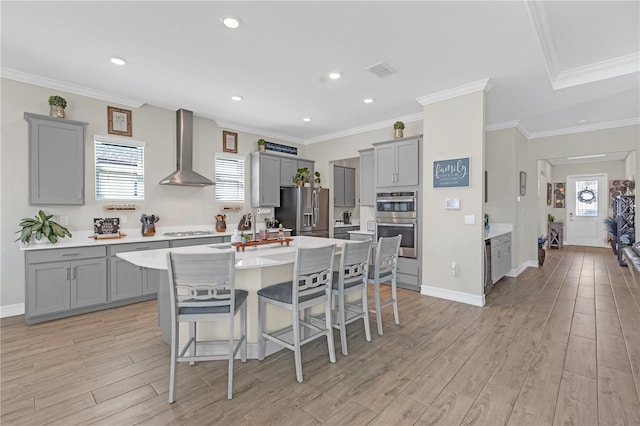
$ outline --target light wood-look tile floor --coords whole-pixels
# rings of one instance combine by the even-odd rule
[[[640,424],[640,294],[627,269],[618,266],[610,249],[567,247],[549,252],[543,268],[529,268],[517,278],[503,278],[493,290],[483,308],[427,297],[409,291],[399,290],[401,326],[394,326],[390,308],[384,315],[384,337],[377,336],[372,322],[373,341],[366,343],[360,323],[349,325],[349,356],[342,356],[336,333],[337,364],[329,364],[325,341],[319,340],[303,348],[304,383],[297,384],[292,353],[284,350],[260,362],[236,363],[233,401],[226,400],[226,362],[220,361],[179,366],[177,403],[168,405],[169,347],[159,339],[154,301],[26,327],[21,316],[1,320],[1,425],[86,424],[120,425],[205,424],[292,424],[365,425],[431,424],[538,425],[565,424],[585,425]]]

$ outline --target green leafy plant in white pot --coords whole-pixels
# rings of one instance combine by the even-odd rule
[[[41,210],[34,217],[36,218],[23,218],[19,225],[23,228],[16,232],[21,236],[14,241],[20,241],[26,244],[30,243],[32,239],[39,240],[43,237],[52,243],[57,243],[59,237],[64,238],[65,236],[72,237],[72,235],[68,230],[68,229],[52,220],[53,215],[47,215]]]

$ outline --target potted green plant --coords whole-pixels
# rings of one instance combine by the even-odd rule
[[[262,139],[258,139],[257,143],[259,148],[259,152],[264,152],[266,148],[266,142],[265,140],[261,138]]]
[[[555,221],[555,217],[553,215],[549,214],[548,215],[548,222],[550,223]]]
[[[298,186],[303,186],[306,184],[310,183],[310,179],[309,175],[310,173],[309,168],[306,167],[302,168],[298,168],[296,174],[293,178],[293,183],[297,185]]]
[[[318,188],[321,187],[321,177],[319,172],[317,170],[314,174],[315,178],[314,177],[314,182]]]
[[[19,225],[23,228],[15,233],[20,233],[20,237],[15,240],[27,244],[31,242],[32,237],[39,241],[43,236],[46,238],[52,243],[56,243],[58,241],[58,237],[63,238],[66,236],[73,237],[69,230],[50,219],[54,216],[52,215],[46,215],[41,209],[34,219],[30,218],[23,218]]]
[[[50,106],[50,116],[61,118],[65,118],[64,110],[67,105],[67,101],[62,97],[57,95],[53,95],[49,97],[48,102]]]
[[[397,138],[402,138],[403,136],[403,130],[405,127],[404,123],[400,121],[396,121],[393,126],[394,130],[394,137]]]
[[[545,248],[544,250],[544,245],[547,241],[547,237],[541,234],[538,238],[538,260],[539,266],[542,266],[544,262],[546,255]]]

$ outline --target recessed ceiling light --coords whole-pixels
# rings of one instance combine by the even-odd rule
[[[339,79],[341,76],[342,75],[338,72],[332,72],[329,74],[329,78],[335,80]]]
[[[306,117],[302,119],[304,120],[302,121],[306,122],[310,122],[313,120],[309,117]]]
[[[370,104],[374,102],[374,99],[372,98],[367,98],[363,99],[363,101],[365,104]]]
[[[239,27],[241,23],[240,19],[234,16],[222,16],[221,21],[225,27],[232,29],[235,29]]]
[[[237,102],[238,101],[244,100],[242,96],[235,95],[231,97],[232,100]]]
[[[117,57],[111,57],[110,60],[113,64],[119,65],[121,66],[126,64],[126,62],[124,59]]]

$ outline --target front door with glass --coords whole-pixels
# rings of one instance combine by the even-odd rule
[[[573,245],[600,247],[606,246],[604,227],[604,221],[608,211],[607,206],[608,198],[607,178],[606,174],[567,176],[566,200],[567,218],[567,225],[565,229],[565,237],[568,244]]]

